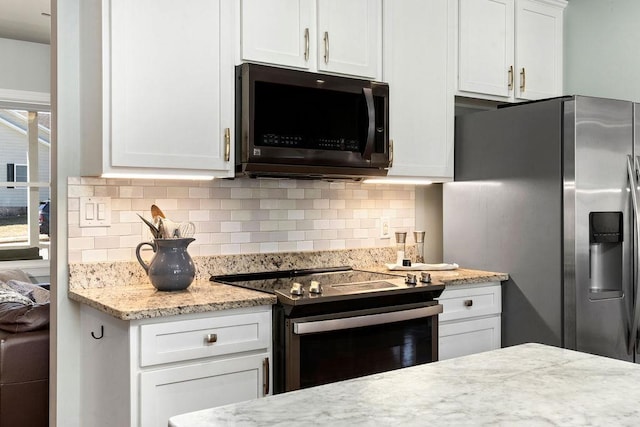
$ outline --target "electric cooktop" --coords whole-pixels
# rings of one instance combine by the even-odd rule
[[[438,297],[444,288],[443,284],[424,282],[421,277],[410,273],[407,276],[353,269],[349,267],[334,267],[321,269],[285,270],[217,276],[210,277],[212,281],[275,294],[282,304],[295,305],[344,300],[405,293],[428,293],[431,299]]]

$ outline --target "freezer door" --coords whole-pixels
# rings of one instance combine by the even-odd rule
[[[634,351],[628,349],[633,293],[632,257],[633,253],[633,216],[630,202],[627,171],[627,158],[633,151],[633,108],[630,102],[576,96],[572,101],[565,102],[564,144],[564,334],[566,347],[586,352],[619,359],[633,361]]]

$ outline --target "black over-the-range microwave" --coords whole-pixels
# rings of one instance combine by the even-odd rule
[[[300,71],[248,63],[244,63],[236,68],[236,173],[253,177],[279,177],[337,179],[356,179],[386,175],[392,159],[392,148],[389,142],[389,84],[374,81]]]

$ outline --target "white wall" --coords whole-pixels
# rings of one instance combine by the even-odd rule
[[[638,55],[638,45],[640,41],[640,27],[638,23],[640,16],[640,0],[570,0],[565,11],[565,56],[564,60],[565,68],[564,81],[565,93],[621,99],[625,100],[640,101],[640,55]]]
[[[0,61],[3,65],[0,68],[0,90],[8,90],[49,93],[50,91],[50,45],[6,39],[0,38]]]
[[[415,214],[415,229],[425,231],[425,238],[424,257],[426,263],[455,262],[455,260],[443,260],[443,225],[442,184],[435,184],[427,186],[417,186],[415,190],[415,199],[416,203]]]
[[[79,70],[80,40],[78,36],[80,0],[52,0],[52,48],[54,46],[52,68],[52,100],[53,119],[52,124],[52,201],[52,218],[51,223],[53,239],[51,245],[52,285],[51,396],[50,406],[52,426],[76,427],[80,425],[79,415],[80,411],[80,324],[79,305],[68,298],[67,217],[67,176],[79,176],[80,129]]]

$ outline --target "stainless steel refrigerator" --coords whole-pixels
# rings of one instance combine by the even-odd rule
[[[576,96],[520,104],[456,118],[455,149],[455,181],[443,185],[444,259],[467,267],[509,273],[510,279],[503,287],[502,346],[528,342],[538,342],[630,361],[640,360],[637,356],[638,303],[637,184],[640,151],[635,136],[640,130],[640,107],[625,101]]]

